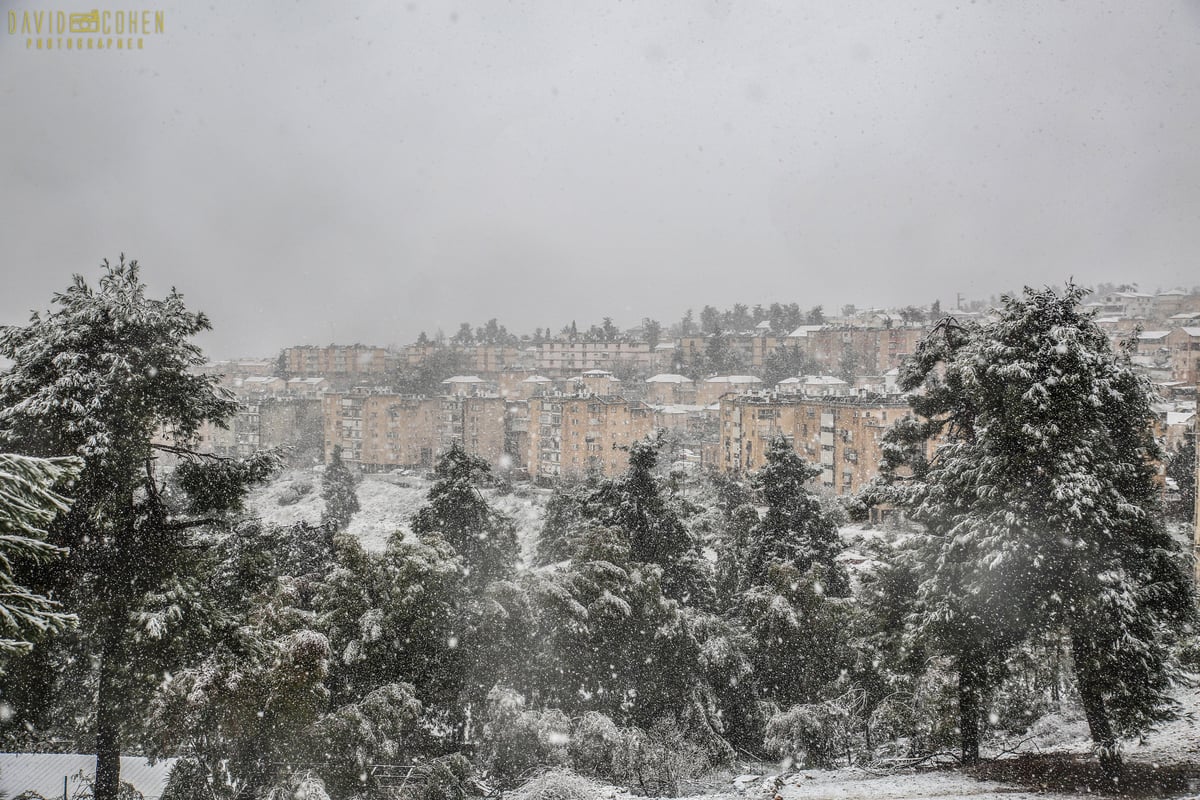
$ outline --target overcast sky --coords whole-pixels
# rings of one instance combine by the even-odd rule
[[[1200,2],[796,0],[785,2],[479,2],[260,0],[167,1],[144,6],[125,0],[0,0],[3,10],[162,9],[167,31],[135,52],[28,51],[20,33],[0,38],[0,323],[21,323],[78,271],[94,279],[102,257],[136,256],[156,292],[175,284],[215,325],[203,341],[213,357],[270,354],[292,343],[392,343],[494,317],[517,332],[612,316],[623,326],[649,315],[672,322],[689,306],[797,302],[803,306],[952,303],[956,293],[978,298],[1031,283],[1131,281],[1148,290],[1200,284]]]

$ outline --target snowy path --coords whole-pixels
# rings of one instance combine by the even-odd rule
[[[974,798],[981,800],[1078,800],[1097,797],[1083,789],[1073,793],[1038,791],[994,781],[980,780],[953,771],[877,776],[858,770],[808,771],[788,776],[787,783],[778,791],[785,800],[953,800],[957,798]],[[772,797],[766,780],[758,780],[748,784],[743,792],[731,791],[716,791],[706,794],[691,795],[684,800],[768,800]]]

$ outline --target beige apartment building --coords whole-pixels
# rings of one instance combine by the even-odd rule
[[[433,341],[421,344],[410,344],[401,349],[398,356],[399,361],[411,367],[418,366],[431,356],[445,350],[465,356],[466,368],[473,372],[492,375],[515,367],[531,366],[534,360],[525,347],[508,344],[491,344],[487,343],[466,345],[449,343],[439,344]]]
[[[690,404],[696,402],[696,387],[695,382],[683,375],[663,373],[648,377],[645,382],[645,398],[647,402],[662,405]]]
[[[508,417],[506,400],[495,396],[464,396],[450,395],[432,398],[362,390],[326,394],[323,399],[324,445],[327,459],[335,446],[342,446],[344,460],[367,472],[399,468],[431,468],[438,455],[448,449],[452,441],[458,440],[469,453],[482,457],[495,468],[504,462],[509,433],[506,427]]]
[[[725,473],[747,474],[762,468],[769,442],[777,436],[784,436],[805,460],[821,469],[820,482],[838,494],[853,493],[877,476],[882,454],[882,436],[891,425],[909,413],[909,405],[902,400],[863,399],[854,397],[809,397],[768,393],[753,393],[721,398],[719,417],[720,432],[719,469]]]
[[[554,381],[547,377],[537,374],[533,368],[510,368],[494,374],[493,379],[498,394],[509,399],[527,399],[533,395],[554,388]]]
[[[634,442],[652,434],[654,423],[652,409],[644,403],[613,396],[589,396],[548,395],[532,398],[529,402],[528,468],[532,478],[552,481],[560,477],[581,476],[593,470],[607,477],[614,477],[625,471],[628,465],[628,447]]]
[[[817,329],[807,326],[796,332],[804,335],[789,337],[784,343],[784,347],[800,349],[827,374],[840,374],[849,353],[854,364],[857,375],[879,375],[900,366],[906,357],[912,354],[926,332],[924,328],[914,327],[870,328],[848,327],[824,327]]]
[[[293,376],[337,378],[356,378],[370,376],[381,376],[387,373],[393,359],[386,348],[361,345],[340,346],[330,345],[325,347],[311,346],[297,346],[286,348],[283,352],[283,362],[288,372]]]
[[[1170,331],[1165,340],[1169,355],[1173,379],[1191,385],[1196,385],[1200,380],[1200,327],[1181,327]]]
[[[638,371],[652,371],[656,362],[655,355],[646,341],[585,341],[551,340],[537,344],[537,368],[547,374],[560,376],[594,369],[613,370],[620,366],[626,366]]]
[[[783,340],[766,332],[752,333],[725,333],[724,337],[727,347],[739,360],[746,369],[752,372],[761,372],[767,359],[779,346]],[[706,354],[710,336],[706,335],[682,336],[676,342],[685,364],[695,365]]]
[[[467,452],[480,457],[487,461],[494,469],[502,465],[507,451],[506,443],[508,435],[507,424],[509,417],[509,406],[504,398],[496,396],[486,397],[464,397],[454,413],[454,424],[458,438]]]
[[[389,468],[430,468],[442,443],[441,426],[443,415],[442,399],[358,390],[344,393],[328,393],[323,396],[325,460],[331,457],[334,447],[341,446],[344,461],[367,471],[376,471]]]
[[[258,395],[239,397],[236,411],[224,428],[206,421],[199,429],[195,446],[198,452],[236,458],[244,458],[259,452],[275,448],[285,448],[284,457],[287,463],[297,466],[311,465],[321,460],[322,448],[322,407],[319,399],[295,397]],[[159,434],[159,441],[173,443],[172,438],[165,432]]]
[[[736,394],[761,388],[762,380],[756,376],[750,375],[726,375],[710,377],[702,381],[697,385],[695,402],[700,405],[708,405],[716,402],[725,395]]]

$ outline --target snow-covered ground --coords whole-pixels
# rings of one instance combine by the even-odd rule
[[[1036,798],[1075,798],[1088,796],[1084,794],[1049,794],[1021,789],[992,781],[980,781],[958,772],[946,771],[889,775],[874,775],[855,768],[835,771],[805,771],[789,775],[776,791],[785,800],[804,798],[839,800],[901,800],[909,798],[921,798],[929,800],[950,800],[969,797],[984,800],[1022,800]],[[771,798],[769,791],[774,785],[771,780],[751,782],[742,794],[734,793],[700,796],[708,800],[724,800],[728,798]]]
[[[384,549],[389,538],[396,532],[411,535],[410,523],[414,514],[425,504],[431,481],[416,475],[377,474],[364,476],[356,488],[361,510],[353,516],[347,531],[359,538],[365,549],[378,552]],[[253,491],[246,501],[249,515],[271,525],[287,526],[301,522],[319,524],[323,507],[321,496],[321,474],[313,471],[288,471],[269,484]],[[491,505],[515,520],[526,560],[531,555],[537,533],[541,528],[548,491],[525,484],[508,494],[499,494],[493,489],[484,489],[483,494]],[[293,502],[287,502],[301,492],[305,492]]]

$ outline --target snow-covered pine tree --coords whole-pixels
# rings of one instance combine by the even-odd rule
[[[205,315],[186,311],[182,296],[173,289],[163,300],[148,299],[135,261],[104,264],[104,274],[95,290],[79,275],[65,292],[54,296],[55,310],[33,315],[28,325],[0,327],[0,355],[12,363],[0,376],[0,447],[36,457],[79,456],[85,464],[73,492],[75,504],[48,527],[48,541],[71,550],[67,556],[35,572],[34,590],[54,593],[80,620],[74,666],[92,673],[76,676],[78,685],[95,680],[95,800],[117,800],[123,729],[135,723],[150,692],[167,666],[150,653],[167,653],[188,618],[187,607],[200,589],[188,573],[194,542],[192,533],[210,520],[194,515],[237,503],[250,482],[263,477],[279,462],[276,454],[263,454],[243,462],[210,458],[216,490],[193,498],[188,513],[173,508],[156,467],[156,455],[166,450],[183,459],[199,459],[189,446],[205,421],[221,425],[234,413],[237,404],[217,387],[217,377],[193,372],[205,359],[190,337],[210,327]],[[20,710],[24,722],[54,716],[54,696],[40,695],[48,680],[45,662],[27,664],[21,675],[32,682],[8,681],[8,691],[28,691]],[[205,486],[204,468],[196,466],[187,481],[193,489]],[[28,658],[44,657],[45,648],[37,648]],[[166,430],[173,444],[158,438]]]
[[[468,454],[456,440],[435,466],[435,482],[428,494],[428,503],[415,514],[412,521],[413,532],[423,539],[437,535],[450,544],[461,558],[469,580],[475,587],[481,587],[491,580],[509,576],[515,568],[519,553],[519,547],[513,522],[488,504],[478,488],[491,474],[490,466],[482,459]]]
[[[75,620],[57,602],[18,583],[13,571],[24,567],[33,566],[65,555],[65,550],[45,541],[45,527],[70,506],[70,501],[57,491],[79,475],[83,462],[76,458],[39,459],[10,454],[0,454],[0,654],[30,650],[34,640],[47,633],[61,630]]]
[[[586,521],[585,500],[595,488],[593,484],[567,481],[559,481],[546,504],[543,526],[538,536],[536,552],[534,558],[535,565],[541,566],[565,560],[570,557],[574,539]]]
[[[1021,297],[1006,296],[994,321],[963,325],[944,319],[901,376],[904,390],[927,389],[911,403],[923,421],[903,427],[892,453],[913,452],[914,434],[942,437],[935,455],[907,479],[899,478],[888,496],[909,509],[928,531],[921,591],[923,627],[940,649],[958,656],[964,756],[977,756],[979,697],[998,654],[1029,635],[1050,630],[1064,630],[1071,642],[1074,667],[1087,719],[1103,766],[1114,779],[1121,770],[1117,742],[1174,712],[1168,690],[1177,674],[1170,653],[1170,637],[1194,621],[1190,581],[1159,515],[1152,465],[1159,452],[1151,432],[1150,386],[1131,368],[1127,350],[1114,352],[1105,333],[1078,306],[1085,291],[1069,283],[1064,292],[1026,289]]]
[[[587,513],[601,525],[618,529],[628,537],[631,557],[636,561],[655,564],[663,570],[662,586],[667,596],[696,606],[709,603],[713,595],[712,581],[706,564],[702,562],[696,540],[664,498],[654,471],[663,439],[635,441],[630,447],[629,468],[621,477],[603,482],[587,501]]]
[[[356,489],[356,479],[343,460],[341,446],[334,446],[330,461],[326,466],[322,478],[322,496],[324,503],[322,523],[336,532],[346,528],[354,514],[360,510]]]
[[[818,469],[804,462],[783,437],[776,437],[769,443],[764,466],[753,476],[753,485],[761,492],[767,510],[761,522],[751,529],[746,568],[748,585],[755,585],[765,580],[768,566],[775,562],[792,564],[802,575],[817,565],[823,593],[833,597],[847,596],[849,589],[848,576],[835,559],[842,549],[836,523],[823,510],[817,497],[806,488],[806,484],[820,473]]]
[[[1172,518],[1182,521],[1192,521],[1196,508],[1197,472],[1197,464],[1195,434],[1193,431],[1166,457],[1166,476],[1175,482],[1179,497],[1168,504],[1168,512]]]

